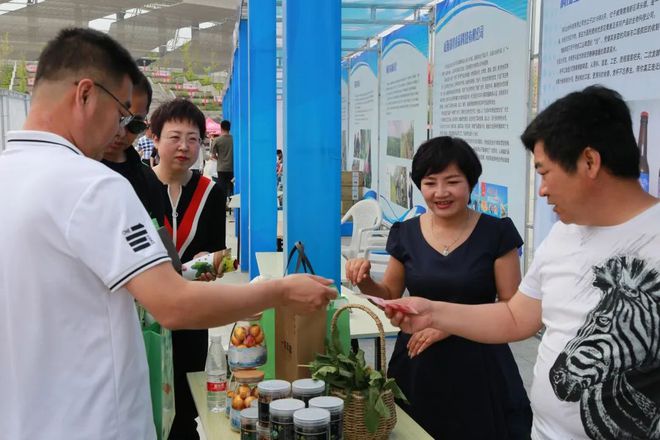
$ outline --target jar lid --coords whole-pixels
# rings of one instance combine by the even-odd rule
[[[305,379],[300,379],[292,382],[292,389],[294,393],[306,395],[319,393],[323,393],[325,390],[325,383],[323,380]]]
[[[330,396],[323,396],[319,397],[315,397],[309,401],[309,407],[323,408],[328,410],[333,411],[343,410],[344,404],[344,400],[338,397]]]
[[[280,399],[272,401],[269,406],[269,414],[277,416],[289,416],[298,410],[305,408],[305,404],[302,400],[288,398],[286,399]]]
[[[283,380],[266,380],[268,381],[263,381],[258,384],[258,389],[260,393],[263,392],[267,393],[278,392],[290,392],[290,382]]]
[[[238,382],[259,382],[263,380],[264,376],[264,372],[259,370],[253,369],[248,369],[246,370],[237,370],[233,372],[234,380]]]
[[[251,408],[244,409],[240,412],[240,416],[243,421],[243,419],[248,420],[257,420],[258,418],[258,409],[256,408]]]
[[[329,424],[331,418],[330,413],[328,410],[320,408],[307,408],[296,411],[293,416],[295,425],[305,427],[312,427],[322,425],[320,426]]]

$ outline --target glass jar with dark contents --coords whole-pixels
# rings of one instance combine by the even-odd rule
[[[263,426],[270,426],[269,411],[269,406],[272,401],[280,399],[289,398],[291,394],[291,386],[288,381],[280,380],[269,380],[258,383],[259,419],[259,423]]]
[[[295,440],[329,440],[330,422],[331,416],[328,410],[320,408],[308,408],[299,410],[294,413],[294,424]]]
[[[293,414],[298,410],[305,408],[305,405],[303,401],[296,399],[282,399],[271,402],[269,410],[270,418],[271,439],[276,440],[294,440],[294,433]]]
[[[250,408],[240,411],[240,436],[241,440],[257,440],[257,430],[258,412],[257,408]]]
[[[331,416],[330,423],[330,440],[343,440],[343,418],[344,402],[341,398],[333,396],[323,396],[314,398],[309,401],[309,408],[321,408],[329,411]]]

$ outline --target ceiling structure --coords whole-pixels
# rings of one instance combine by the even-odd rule
[[[0,0],[0,38],[6,41],[11,52],[8,58],[15,59],[36,60],[45,43],[56,35],[59,30],[67,26],[91,27],[107,32],[128,48],[136,59],[144,65],[155,61],[164,67],[192,67],[197,73],[226,71],[230,68],[234,46],[234,33],[240,7],[245,18],[249,0],[157,0],[150,2],[138,0]],[[395,26],[426,21],[425,15],[436,1],[422,0],[342,0],[342,56],[346,57],[370,47],[378,36]],[[276,0],[278,21],[277,26],[278,66],[281,66],[282,42],[282,0]]]
[[[416,23],[426,23],[428,17],[425,17],[434,2],[419,0],[380,0],[376,2],[359,0],[343,0],[342,5],[342,54],[346,56],[369,46],[372,39],[386,32],[394,26]]]
[[[153,60],[158,60],[168,67],[192,67],[197,71],[222,71],[228,68],[233,50],[233,33],[240,0],[160,0],[149,2],[140,0],[0,0],[0,37],[6,40],[11,53],[7,58],[36,60],[46,42],[55,36],[60,29],[69,26],[91,27],[107,32],[128,48],[134,57],[146,64]]]

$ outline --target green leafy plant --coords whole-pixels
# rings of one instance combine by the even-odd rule
[[[408,403],[407,399],[398,386],[393,378],[387,378],[379,371],[372,368],[365,363],[364,351],[360,349],[357,353],[350,351],[347,355],[342,351],[337,330],[332,334],[332,341],[328,342],[328,352],[324,354],[317,354],[315,360],[311,362],[309,366],[314,379],[324,380],[331,387],[337,388],[346,393],[350,400],[353,392],[360,392],[365,399],[365,425],[370,433],[375,433],[381,420],[389,418],[391,414],[383,398],[384,392],[391,391],[395,397]]]

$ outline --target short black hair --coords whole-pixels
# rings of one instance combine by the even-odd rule
[[[429,140],[423,143],[418,149],[413,158],[411,176],[413,181],[419,190],[421,187],[421,180],[426,176],[444,171],[450,164],[455,163],[465,176],[470,187],[470,192],[475,187],[482,172],[482,167],[479,158],[470,145],[462,139],[456,137],[444,136],[440,136]]]
[[[222,129],[226,131],[230,131],[231,125],[230,121],[226,120],[222,120],[220,124],[221,128]]]
[[[187,99],[179,98],[161,104],[153,113],[150,119],[150,125],[153,135],[160,138],[163,126],[166,122],[175,121],[188,122],[198,127],[200,136],[200,140],[204,138],[206,133],[205,118],[204,114],[197,106]]]
[[[147,95],[147,113],[148,113],[150,106],[152,102],[153,91],[149,81],[147,77],[140,71],[140,76],[137,82],[135,82],[133,87],[133,91],[139,91]]]
[[[68,75],[88,75],[98,81],[109,81],[116,85],[121,83],[124,76],[128,75],[134,84],[138,82],[140,75],[138,66],[128,51],[109,35],[92,29],[78,28],[65,28],[59,32],[57,36],[49,42],[40,54],[35,79],[35,89],[41,80],[49,80],[56,81],[64,78]]]
[[[629,108],[619,93],[598,84],[569,94],[553,103],[544,110],[531,122],[522,135],[521,139],[526,149],[533,152],[536,144],[541,141],[548,157],[559,164],[561,168],[570,173],[576,171],[578,158],[585,148],[590,147],[599,152],[603,166],[609,170],[613,175],[628,178],[638,178],[640,173],[639,164],[640,151],[635,139]]]

